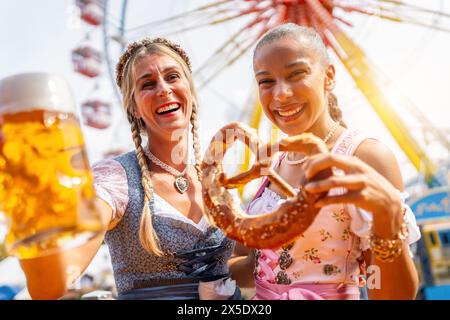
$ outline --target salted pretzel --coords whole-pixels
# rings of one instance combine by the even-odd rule
[[[314,195],[307,192],[302,188],[307,182],[303,174],[299,182],[300,189],[298,193],[272,169],[272,158],[276,152],[298,151],[310,155],[329,152],[323,140],[309,133],[282,139],[275,145],[261,143],[256,134],[255,130],[239,122],[234,122],[220,129],[211,142],[206,152],[201,166],[202,176],[203,197],[206,215],[211,223],[223,230],[228,237],[238,241],[249,247],[275,249],[292,242],[304,233],[314,220],[319,210],[312,205],[318,198],[325,195]],[[246,214],[234,200],[228,189],[235,188],[265,175],[288,199],[276,210],[267,214],[251,215]],[[256,160],[253,166],[247,171],[230,178],[226,177],[222,162],[226,152],[236,140],[243,141],[256,156]],[[321,172],[311,180],[322,179],[331,175],[331,170]]]

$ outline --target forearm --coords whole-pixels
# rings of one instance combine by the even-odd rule
[[[26,276],[28,291],[33,299],[57,299],[63,296],[69,288],[79,277],[89,265],[96,254],[102,242],[105,233],[104,232],[92,239],[87,243],[79,247],[38,258],[23,260],[19,261]]]
[[[60,251],[56,253],[32,259],[21,260],[20,263],[26,277],[28,290],[33,299],[57,299],[64,295],[69,288],[82,274],[95,256],[103,241],[106,230],[100,233],[86,243],[78,247]],[[111,219],[111,208],[103,200],[96,200],[96,206],[106,227]]]
[[[379,288],[374,288],[368,292],[371,299],[414,299],[417,293],[418,285],[418,276],[406,239],[402,241],[402,246],[400,255],[391,262],[384,262],[379,259],[371,252],[370,262],[372,262],[372,266],[379,270]],[[396,201],[391,201],[391,205],[387,206],[386,214],[378,213],[374,217],[372,233],[376,238],[387,239],[395,239],[408,237],[406,222],[406,208],[404,208],[400,200]]]
[[[383,262],[379,260],[371,253],[371,264],[368,270],[367,285],[370,299],[379,300],[377,299],[390,300],[408,300],[415,299],[418,288],[418,275],[413,260],[410,255],[408,245],[404,243],[401,255],[392,262]]]

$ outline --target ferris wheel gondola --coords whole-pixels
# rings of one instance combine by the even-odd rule
[[[97,77],[101,73],[102,65],[103,65],[100,52],[92,47],[88,46],[81,46],[76,48],[72,52],[72,60],[74,68],[74,71],[91,78]]]
[[[99,100],[88,100],[83,103],[81,107],[82,111],[82,117],[84,124],[85,124],[93,128],[100,129],[105,129],[111,126],[111,116],[112,116],[110,103],[105,101]]]
[[[76,5],[80,10],[80,18],[85,22],[89,24],[95,26],[100,26],[103,20],[103,0],[76,0]]]

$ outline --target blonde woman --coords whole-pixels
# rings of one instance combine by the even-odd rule
[[[181,47],[163,38],[143,40],[131,43],[121,57],[116,69],[117,83],[123,93],[123,101],[130,124],[135,150],[110,160],[103,160],[93,166],[93,171],[99,206],[109,227],[107,232],[81,247],[52,256],[21,262],[26,274],[29,292],[33,298],[57,298],[63,295],[70,283],[66,271],[68,266],[78,266],[82,272],[87,267],[104,239],[109,247],[119,299],[240,299],[240,291],[229,278],[227,262],[235,245],[221,231],[207,223],[203,216],[199,163],[200,159],[197,125],[197,102],[189,58]],[[188,159],[188,139],[191,122],[195,161],[195,165],[190,165]],[[148,135],[148,145],[142,145],[141,135]]]

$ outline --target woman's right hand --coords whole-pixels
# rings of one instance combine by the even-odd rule
[[[63,296],[83,273],[89,265],[97,253],[103,241],[106,231],[105,230],[81,246],[65,250],[46,256],[30,259],[26,259],[19,261],[26,277],[28,290],[32,298],[41,300],[46,299],[58,299]],[[104,200],[97,199],[96,205],[102,217],[106,221],[111,221],[112,209]]]

